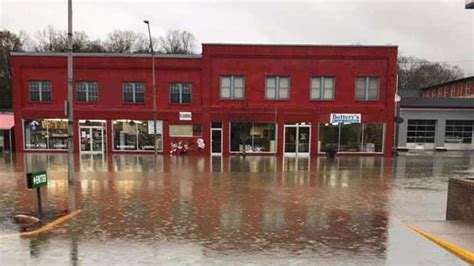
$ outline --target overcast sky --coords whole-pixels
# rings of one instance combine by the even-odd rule
[[[465,0],[407,0],[387,1],[381,0],[279,1],[152,1],[74,0],[74,30],[83,30],[92,38],[105,38],[106,34],[114,29],[131,30],[146,33],[146,25],[141,22],[145,19],[150,19],[153,36],[161,36],[169,29],[182,29],[192,32],[197,38],[199,42],[196,53],[201,51],[200,43],[213,42],[225,43],[338,44],[394,44],[399,46],[399,52],[406,55],[412,55],[434,61],[443,61],[461,66],[466,75],[474,75],[474,10],[464,9]],[[17,32],[23,29],[33,37],[36,31],[51,25],[59,29],[67,29],[67,0],[26,1],[18,0],[0,0],[0,28],[7,29]]]

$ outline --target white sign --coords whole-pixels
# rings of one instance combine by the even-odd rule
[[[182,121],[191,121],[192,119],[192,113],[190,112],[179,112],[179,120]]]
[[[149,120],[148,123],[148,134],[154,134],[154,122],[153,120]],[[162,122],[161,120],[157,120],[157,122],[156,126],[157,132],[156,134],[162,134]]]
[[[330,116],[330,122],[331,124],[340,123],[361,123],[361,114],[345,114],[331,113]]]

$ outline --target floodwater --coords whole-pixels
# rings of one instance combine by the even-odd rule
[[[406,229],[403,222],[418,220],[443,220],[445,216],[448,176],[474,176],[474,153],[461,152],[447,153],[406,153],[396,158],[364,157],[345,157],[329,160],[319,157],[304,158],[262,156],[232,157],[179,156],[117,155],[107,157],[87,155],[76,156],[74,193],[68,193],[66,154],[20,154],[0,158],[0,236],[20,231],[12,218],[16,213],[36,212],[36,193],[26,189],[25,171],[48,170],[49,185],[42,189],[44,211],[49,215],[65,210],[71,204],[83,212],[70,221],[38,236],[0,238],[0,265],[66,265],[204,264],[368,264],[386,264],[463,265],[462,261],[418,235]]]

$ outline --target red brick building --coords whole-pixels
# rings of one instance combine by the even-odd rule
[[[152,152],[156,144],[160,152],[168,153],[178,147],[205,154],[263,154],[314,155],[322,153],[328,147],[333,147],[343,154],[376,154],[390,156],[392,151],[397,46],[347,46],[203,44],[202,55],[160,55],[156,57],[157,108],[158,118],[156,143],[153,136],[151,55],[127,54],[74,54],[74,151],[84,153]],[[65,151],[67,147],[67,123],[64,113],[64,105],[67,95],[66,53],[13,53],[12,58],[13,88],[13,104],[16,128],[16,151]]]
[[[422,97],[427,98],[474,98],[474,93],[473,89],[474,85],[474,76],[470,76],[472,77],[468,77],[460,79],[439,84],[427,87],[421,89]]]

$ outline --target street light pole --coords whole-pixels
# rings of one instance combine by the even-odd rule
[[[66,111],[68,119],[68,184],[70,187],[73,186],[74,180],[73,163],[74,159],[73,134],[74,136],[73,129],[73,42],[72,7],[72,0],[68,0],[68,28],[67,51],[67,98]]]
[[[154,152],[155,158],[157,155],[157,141],[156,143],[157,137],[157,116],[156,95],[156,88],[155,67],[155,62],[153,45],[150,27],[150,24],[148,20],[147,20],[142,21],[146,24],[147,24],[149,36],[150,43],[150,47],[152,59],[152,72],[153,100],[153,120],[154,120],[153,124],[154,130],[153,129],[154,137]]]

